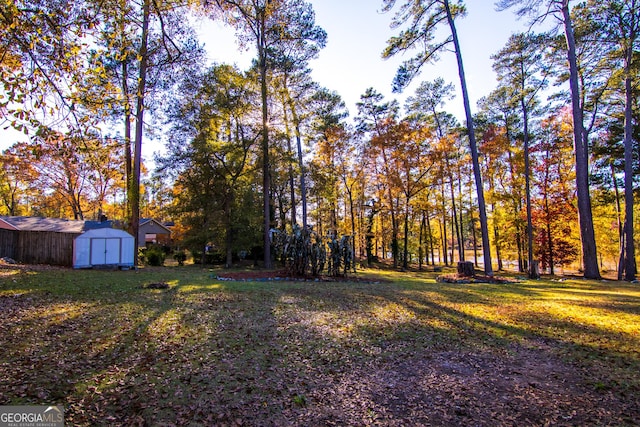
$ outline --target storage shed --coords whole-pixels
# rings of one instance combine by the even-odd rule
[[[87,268],[111,266],[112,267],[134,267],[135,245],[133,236],[122,230],[107,228],[88,230],[77,237],[74,242],[73,265],[74,268]]]

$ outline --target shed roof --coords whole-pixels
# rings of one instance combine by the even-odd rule
[[[22,231],[42,231],[66,233],[81,233],[85,230],[91,228],[96,228],[95,221],[71,220],[56,218],[35,217],[17,216],[0,216],[0,228]],[[106,227],[111,224],[104,223]]]
[[[122,238],[129,239],[133,240],[133,236],[123,230],[116,229],[110,228],[101,228],[97,229],[91,229],[85,232],[75,239],[87,239],[99,237],[108,238]]]

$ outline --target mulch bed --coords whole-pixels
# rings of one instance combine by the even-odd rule
[[[328,276],[324,275],[314,276],[294,276],[283,269],[281,270],[266,270],[244,271],[226,271],[214,276],[217,280],[228,281],[256,281],[260,282],[273,281],[287,281],[298,282],[302,281],[313,282],[338,282],[361,283],[376,283],[389,282],[384,279],[350,276],[352,275],[342,276]]]

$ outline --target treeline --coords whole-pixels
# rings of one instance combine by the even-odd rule
[[[601,270],[615,268],[621,278],[635,279],[635,204],[639,151],[638,41],[640,8],[635,1],[585,2],[570,8],[567,2],[526,2],[517,12],[536,21],[558,18],[563,25],[555,32],[514,34],[492,58],[499,85],[471,110],[465,91],[457,95],[453,85],[441,78],[420,83],[402,106],[370,87],[350,116],[339,94],[312,81],[308,64],[325,45],[327,34],[315,24],[312,4],[301,0],[221,0],[199,4],[162,0],[123,0],[59,2],[32,0],[2,4],[1,72],[4,89],[0,111],[3,121],[31,137],[4,150],[0,186],[3,214],[85,218],[102,214],[126,221],[134,232],[140,215],[175,221],[175,242],[200,254],[207,248],[222,254],[230,265],[238,254],[260,258],[268,268],[277,261],[269,248],[274,231],[310,227],[321,236],[351,235],[355,254],[364,262],[387,260],[402,268],[473,261],[491,275],[494,267],[537,274],[538,266],[552,274],[561,267],[578,266],[589,277],[599,277]],[[387,0],[382,3],[398,33],[384,50],[385,57],[412,50],[417,44],[427,47],[401,65],[393,85],[399,91],[448,48],[458,55],[461,87],[465,87],[463,62],[455,29],[466,11],[461,3],[433,2],[424,10]],[[228,64],[204,65],[204,53],[188,18],[193,12],[234,26],[241,43],[255,48],[256,60],[247,71]],[[154,170],[146,171],[141,158],[142,143],[162,136],[167,149],[154,159]],[[466,105],[467,118],[462,124],[443,108],[455,96]],[[502,1],[500,8],[518,7],[519,1]]]

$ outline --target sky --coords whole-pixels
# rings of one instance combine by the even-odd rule
[[[438,62],[425,65],[421,73],[401,95],[392,93],[391,84],[400,63],[411,56],[413,52],[385,60],[380,57],[387,40],[399,32],[388,27],[395,11],[380,13],[382,0],[310,0],[316,13],[316,23],[326,31],[328,36],[327,45],[310,64],[313,79],[328,89],[338,92],[345,102],[352,118],[357,114],[356,104],[367,88],[371,87],[384,95],[386,100],[398,99],[402,106],[407,96],[411,96],[420,82],[440,77],[456,85],[456,98],[449,102],[445,108],[462,122],[464,117],[457,66],[454,53],[444,52]],[[517,21],[512,11],[495,12],[494,0],[470,0],[466,2],[468,15],[456,22],[472,109],[476,112],[476,100],[489,94],[497,85],[493,71],[491,56],[502,48],[512,33],[527,30],[526,22]],[[218,22],[202,20],[196,23],[211,62],[235,63],[242,69],[248,68],[254,55],[253,51],[240,51],[236,41],[234,30]],[[0,149],[6,148],[23,136],[13,131],[0,128]],[[161,150],[159,142],[149,141],[144,144],[145,157],[149,158],[154,151]]]
[[[357,112],[355,104],[368,87],[372,87],[389,99],[397,98],[403,104],[406,97],[414,94],[415,90],[422,81],[433,81],[439,76],[456,85],[456,98],[447,105],[447,110],[462,120],[464,116],[456,59],[453,52],[443,52],[438,62],[423,66],[422,72],[402,94],[392,94],[391,85],[399,65],[415,53],[410,51],[405,54],[384,60],[380,57],[388,39],[398,34],[399,30],[392,30],[389,26],[395,12],[381,13],[381,0],[313,0],[317,23],[328,32],[328,44],[313,65],[315,79],[323,85],[340,93],[354,116]],[[464,64],[468,89],[473,110],[478,99],[487,95],[496,85],[490,56],[502,48],[512,33],[524,29],[525,23],[517,22],[511,11],[496,12],[492,0],[468,0],[467,5],[468,13],[466,17],[457,21],[457,28]]]
[[[328,33],[327,46],[319,52],[319,57],[310,63],[313,79],[323,86],[340,94],[345,102],[353,118],[357,113],[356,104],[367,88],[371,87],[384,95],[386,100],[397,99],[403,105],[406,97],[411,96],[422,80],[434,81],[439,76],[456,86],[456,97],[445,108],[463,122],[464,114],[455,55],[451,52],[444,52],[437,63],[424,65],[421,73],[402,94],[392,93],[391,85],[399,64],[412,56],[413,52],[385,60],[380,57],[388,39],[399,32],[389,28],[395,9],[387,13],[381,13],[382,0],[311,0],[316,14],[316,23]],[[478,99],[489,94],[496,86],[491,57],[503,47],[512,33],[527,30],[526,22],[517,21],[512,11],[495,12],[494,0],[468,0],[467,5],[467,17],[457,20],[457,28],[471,103],[473,111]],[[240,68],[248,67],[254,52],[239,52],[232,30],[216,23],[202,23],[203,41],[212,61],[236,63]],[[404,0],[398,0],[397,9]]]

